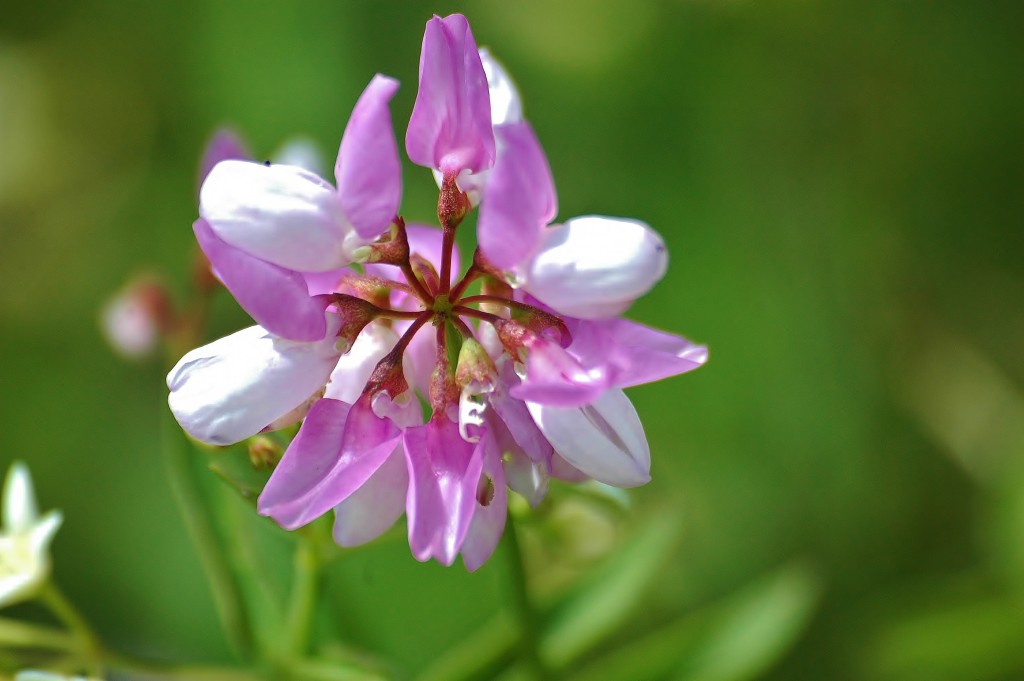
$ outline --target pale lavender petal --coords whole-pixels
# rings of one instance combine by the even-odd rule
[[[313,297],[309,295],[306,282],[300,274],[269,263],[228,244],[214,234],[205,220],[199,218],[192,227],[200,247],[208,259],[215,274],[243,308],[249,313],[258,324],[277,336],[298,341],[314,341],[323,339],[327,329],[325,313],[329,302],[326,297]]]
[[[389,455],[387,459],[359,489],[335,507],[334,539],[337,544],[344,547],[357,546],[371,541],[390,528],[404,512],[408,485],[408,475],[403,447],[399,446]]]
[[[596,216],[573,218],[562,225],[545,230],[543,242],[535,254],[516,268],[516,275],[522,288],[560,314],[585,319],[605,318],[618,315],[659,281],[667,269],[668,255],[662,239],[648,226],[640,221]]]
[[[261,496],[258,510],[261,514],[272,516],[283,528],[292,529],[307,524],[342,502],[363,485],[384,462],[399,443],[402,432],[392,421],[378,417],[373,411],[368,398],[361,398],[349,409],[339,441],[336,425],[329,428],[324,424],[311,433],[309,458],[317,462],[315,483],[312,487],[282,486],[287,491],[300,493],[296,496],[281,494],[268,495],[267,490]],[[308,416],[292,446],[299,440],[310,421]]]
[[[339,201],[346,217],[358,234],[365,238],[374,238],[386,230],[397,214],[401,197],[401,168],[388,105],[400,85],[396,80],[378,74],[371,81],[357,102],[344,132],[335,169]]]
[[[339,359],[325,390],[325,397],[355,403],[361,394],[369,377],[376,365],[394,346],[398,339],[394,330],[376,322],[371,322],[361,332],[350,350]]]
[[[618,487],[632,487],[644,484],[650,480],[650,451],[642,425],[632,404],[621,390],[611,388],[592,403],[578,408],[561,408],[529,403],[528,407],[538,426],[552,444],[557,452],[576,468],[597,480]]]
[[[407,380],[412,389],[428,396],[431,378],[436,362],[437,347],[435,329],[430,325],[426,325],[417,332],[407,347],[404,357],[404,369]],[[395,324],[396,332],[402,335],[412,323],[403,321]]]
[[[465,170],[476,172],[492,166],[494,159],[494,143],[487,80],[471,30],[465,16],[454,14],[443,19],[436,16],[427,23],[422,46],[419,75],[419,88],[406,135],[406,147],[409,158],[418,165],[440,170],[445,174],[456,175]]]
[[[521,97],[515,84],[502,64],[490,54],[488,48],[480,48],[479,53],[488,84],[492,126],[498,126],[521,122],[523,118]]]
[[[214,166],[224,160],[249,160],[251,157],[238,135],[231,130],[221,129],[216,132],[204,150],[200,165],[199,181],[201,185]]]
[[[476,508],[461,548],[465,568],[472,573],[487,561],[493,553],[499,542],[505,527],[507,514],[507,492],[505,475],[502,466],[500,452],[491,437],[485,437],[482,471],[475,496]]]
[[[572,465],[557,453],[552,456],[550,468],[550,477],[566,482],[579,483],[591,479],[590,477]]]
[[[435,558],[444,565],[451,565],[462,545],[477,506],[476,493],[483,465],[483,443],[470,444],[461,439],[457,425],[441,416],[432,420],[427,425],[406,429],[404,440],[410,483],[406,506],[410,547],[417,560],[424,561]]]
[[[168,374],[169,405],[180,425],[196,439],[216,445],[233,444],[259,432],[306,401],[324,386],[339,356],[331,337],[315,343],[292,342],[279,338],[255,325],[187,353]]]
[[[502,388],[490,396],[490,404],[493,410],[521,450],[531,461],[547,464],[553,453],[552,446],[537,427],[524,401],[508,395],[508,391],[522,383],[512,367],[511,361],[506,358],[499,360],[497,367],[501,381]]]
[[[508,486],[526,499],[535,508],[547,493],[549,477],[548,473],[549,463],[553,455],[551,445],[547,444],[548,454],[547,459],[539,462],[528,456],[500,417],[491,410],[486,417],[488,430],[499,450],[502,460]],[[530,427],[540,433],[528,413],[530,420]]]
[[[352,239],[345,239],[354,235],[342,212],[334,188],[314,174],[295,166],[273,165],[231,160],[218,163],[209,174],[200,192],[200,214],[219,237],[228,243],[266,261],[300,272],[321,272],[345,266],[351,262]]]
[[[611,377],[605,365],[585,366],[556,343],[539,338],[531,344],[527,350],[526,371],[521,383],[508,391],[511,396],[521,400],[559,407],[577,407],[591,402],[609,387]]]
[[[486,198],[481,202],[478,229],[479,246],[492,264],[503,269],[512,269],[533,254],[544,239],[545,229],[557,213],[557,202],[551,173],[544,153],[529,124],[524,122],[496,128],[500,152],[487,181]]]

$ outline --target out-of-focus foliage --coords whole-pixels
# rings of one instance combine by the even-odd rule
[[[688,0],[523,0],[519,2],[109,2],[78,0],[21,3],[0,1],[0,336],[4,470],[15,457],[30,462],[42,508],[62,508],[66,522],[53,547],[55,576],[112,645],[150,657],[225,662],[233,656],[177,506],[160,446],[164,366],[123,362],[105,346],[97,320],[104,303],[131,275],[158,270],[183,295],[191,275],[198,158],[213,128],[230,123],[261,157],[292,135],[308,135],[330,160],[357,94],[378,70],[403,81],[392,108],[400,136],[414,98],[420,35],[430,13],[466,12],[477,36],[513,72],[559,188],[560,219],[589,212],[640,217],[663,233],[673,260],[665,280],[628,315],[709,344],[712,361],[697,373],[630,392],[652,441],[654,482],[633,493],[626,514],[606,502],[560,500],[524,524],[524,540],[539,601],[552,605],[540,644],[586,679],[633,668],[676,679],[999,680],[1024,676],[1024,245],[1024,88],[1024,5],[1013,0],[912,2]],[[476,575],[412,560],[400,532],[331,564],[324,589],[331,614],[316,627],[393,663],[387,672],[406,677],[440,662],[458,667],[458,644],[491,645],[499,658],[510,643],[508,566],[502,551]],[[274,601],[289,572],[291,543],[200,464],[195,472],[224,507],[216,535],[234,551],[254,551],[261,561],[245,583]],[[403,214],[429,222],[436,191],[428,172],[407,166]],[[0,636],[13,646],[43,614],[30,604],[4,610]],[[225,295],[211,311],[215,336],[250,323]],[[348,651],[324,651],[325,666],[339,670]],[[247,455],[237,448],[207,455],[213,463]],[[568,590],[603,578],[607,593]]]

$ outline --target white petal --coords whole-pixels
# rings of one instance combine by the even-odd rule
[[[334,345],[333,332],[329,332],[327,339],[313,343],[294,342],[278,338],[258,326],[253,326],[187,353],[168,374],[167,383],[170,390],[169,405],[177,420],[188,433],[202,441],[219,445],[232,444],[257,433],[304,402],[315,392],[322,389],[337,361],[339,354]]]
[[[354,404],[362,392],[369,377],[376,365],[396,344],[398,337],[394,330],[375,322],[368,325],[362,330],[349,352],[342,356],[331,374],[325,393],[326,397]]]
[[[5,531],[12,535],[28,532],[36,521],[38,512],[30,474],[27,466],[23,462],[17,461],[11,464],[6,479],[3,492],[3,518]]]
[[[521,98],[517,88],[502,64],[495,59],[486,48],[481,48],[479,52],[488,84],[492,123],[494,126],[510,123],[517,123],[523,121]]]
[[[537,253],[516,270],[519,286],[560,313],[583,319],[593,319],[619,315],[636,299],[648,291],[664,274],[667,268],[668,255],[662,239],[647,225],[641,221],[593,216],[570,219],[565,224],[552,227],[544,234],[544,241]]]
[[[534,403],[526,403],[538,426],[554,447],[556,452],[581,471],[599,481],[619,487],[633,487],[647,483],[650,479],[650,450],[641,424],[634,407],[621,389],[614,389],[604,392],[594,403],[578,408],[562,408],[542,406]]]
[[[41,556],[45,556],[49,550],[49,546],[62,523],[63,519],[62,513],[56,510],[52,510],[44,515],[30,530],[29,539],[30,547],[32,551]]]
[[[218,236],[228,243],[264,260],[292,270],[307,272],[322,272],[347,265],[351,260],[346,239],[353,230],[343,216],[334,188],[319,177],[301,168],[287,165],[267,165],[246,161],[228,160],[217,164],[206,178],[200,193],[200,213]]]
[[[399,446],[362,486],[335,508],[335,520],[333,535],[336,543],[344,547],[357,546],[371,541],[390,528],[404,512],[408,485],[408,474],[403,447]]]

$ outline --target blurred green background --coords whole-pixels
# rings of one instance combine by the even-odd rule
[[[391,108],[400,140],[414,99],[420,38],[430,13],[466,12],[479,43],[489,46],[515,77],[555,175],[562,218],[589,213],[640,217],[662,232],[673,258],[667,277],[628,316],[709,344],[712,360],[695,374],[630,391],[653,446],[653,483],[631,493],[635,513],[613,523],[609,547],[589,517],[572,550],[616,553],[648,518],[659,518],[680,531],[668,558],[645,580],[624,642],[736,592],[751,581],[797,559],[823,595],[807,628],[764,679],[988,680],[1024,678],[1024,194],[1024,5],[1017,0],[869,2],[850,0],[521,0],[517,2],[140,2],[0,1],[0,401],[4,430],[0,469],[17,457],[30,463],[43,508],[63,508],[66,520],[53,548],[56,578],[114,646],[167,659],[231,660],[201,569],[177,510],[158,443],[165,398],[162,363],[128,363],[114,355],[98,333],[98,310],[131,275],[157,271],[181,294],[191,274],[198,157],[214,129],[230,124],[262,159],[292,135],[307,135],[331,165],[351,106],[374,73],[388,73],[404,84]],[[415,562],[400,533],[333,565],[326,594],[345,640],[390,658],[406,676],[474,632],[508,601],[507,566],[499,555],[476,574]],[[436,191],[428,172],[406,164],[403,215],[430,223]],[[217,301],[213,335],[223,335],[249,322],[225,295]],[[263,529],[265,541],[282,549],[267,573],[287,571],[288,538]],[[558,571],[539,569],[537,590],[557,590]],[[35,617],[30,605],[3,613]]]

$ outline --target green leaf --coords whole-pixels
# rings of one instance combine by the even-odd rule
[[[44,648],[69,650],[77,647],[78,643],[71,635],[60,630],[45,626],[33,624],[5,618],[0,618],[0,647],[19,648]]]
[[[417,681],[463,681],[493,679],[497,671],[511,660],[519,639],[519,631],[517,625],[507,613],[502,612],[491,619],[473,633],[445,653],[417,676]]]
[[[570,663],[597,645],[618,629],[634,611],[653,576],[667,559],[679,533],[678,521],[672,514],[649,518],[631,540],[597,568],[578,591],[557,610],[541,640],[540,653],[546,665],[553,669],[563,669]]]
[[[709,628],[706,636],[684,660],[674,681],[747,681],[755,678],[773,665],[794,645],[809,623],[819,600],[821,589],[816,574],[803,564],[795,564],[750,585],[728,600]]]
[[[677,681],[737,681],[754,678],[769,667],[794,643],[809,621],[819,594],[818,581],[810,571],[800,565],[791,565],[746,587],[722,600],[681,616],[673,622],[594,660],[572,677],[573,681],[615,681],[626,678],[635,679],[662,678],[675,671]]]

